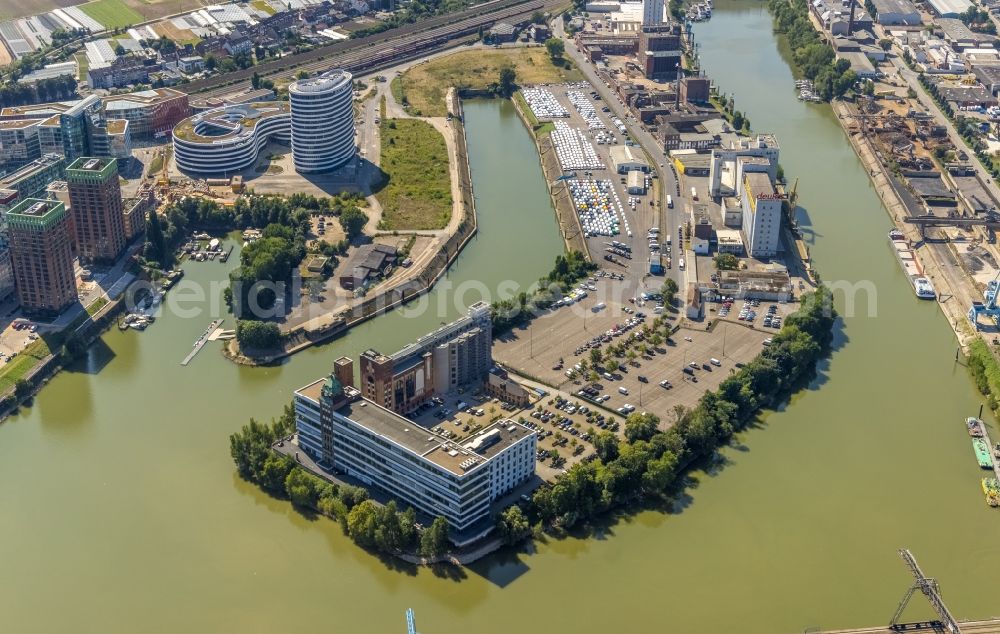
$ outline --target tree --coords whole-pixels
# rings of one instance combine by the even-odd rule
[[[617,436],[612,432],[605,430],[596,435],[592,441],[599,459],[606,464],[618,457],[619,451],[619,442]]]
[[[276,348],[281,342],[281,335],[279,327],[276,323],[251,320],[238,320],[236,327],[236,338],[240,345],[260,349]]]
[[[259,475],[258,484],[268,490],[276,492],[287,491],[286,482],[291,472],[295,467],[295,462],[286,456],[272,452],[265,460]]]
[[[370,500],[364,500],[352,508],[348,514],[347,520],[348,534],[359,545],[370,548],[375,547],[378,509],[374,502]]]
[[[552,37],[545,41],[545,46],[548,53],[553,62],[561,61],[565,51],[565,45],[562,39]]]
[[[251,84],[253,89],[259,89],[261,86],[261,76],[255,71],[251,78]]]
[[[15,381],[15,397],[19,400],[25,398],[31,394],[33,389],[32,383],[28,380],[23,378],[20,378]]]
[[[426,528],[421,535],[421,541],[420,548],[421,554],[427,557],[435,557],[444,554],[448,548],[448,540],[449,526],[447,521],[442,515],[435,518],[430,527]]]
[[[498,77],[497,90],[498,94],[503,97],[510,97],[514,92],[516,85],[516,70],[511,66],[505,66],[500,69]]]
[[[315,508],[318,498],[319,480],[304,470],[305,469],[294,468],[288,474],[285,480],[285,489],[293,505],[303,508]]]
[[[665,305],[669,305],[673,303],[676,294],[679,290],[677,282],[671,278],[667,278],[661,288],[661,293],[663,296]]]
[[[296,75],[296,79],[298,80],[302,80],[306,79],[310,76],[309,75],[308,71],[304,70],[300,70]]]
[[[719,254],[713,259],[718,270],[734,270],[738,268],[739,264],[739,258],[733,254],[729,253],[722,253],[724,254]]]
[[[602,353],[600,349],[595,347],[591,349],[589,354],[591,362],[595,368],[601,363],[602,357]]]
[[[116,42],[116,43],[113,50],[114,50],[115,55],[120,57],[121,56],[125,54],[125,49],[121,44],[120,42]]]
[[[348,239],[352,240],[360,236],[368,220],[368,216],[357,207],[352,207],[342,212],[339,219],[341,226],[347,235]]]
[[[519,542],[527,537],[531,534],[531,526],[529,521],[522,511],[521,508],[515,505],[504,510],[501,514],[498,521],[498,531],[505,543],[509,545]]]
[[[888,38],[884,38],[879,40],[878,45],[885,51],[889,51],[892,47],[892,40]]]
[[[744,125],[744,116],[740,111],[736,111],[733,115],[733,119],[732,123],[733,127],[737,130],[741,130]]]
[[[535,11],[532,15],[531,20],[533,24],[545,24],[545,15],[540,11]]]
[[[172,258],[167,257],[170,253],[167,248],[159,217],[155,209],[149,212],[149,216],[147,222],[146,237],[146,241],[144,245],[144,257],[148,260],[154,262],[164,269],[170,266]]]
[[[624,433],[626,438],[631,444],[641,440],[650,440],[657,431],[659,418],[652,414],[635,412],[627,416],[624,427]]]
[[[218,63],[217,58],[213,55],[208,55],[205,59],[205,66],[206,70],[212,71],[217,67]]]

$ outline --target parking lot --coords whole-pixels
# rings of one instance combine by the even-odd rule
[[[494,343],[494,357],[512,371],[534,378],[579,398],[597,402],[621,419],[631,411],[646,411],[656,414],[667,424],[674,422],[674,406],[693,407],[706,390],[715,390],[723,379],[759,354],[764,344],[778,330],[763,327],[763,317],[768,311],[767,303],[755,308],[760,311],[752,325],[737,319],[743,303],[734,304],[726,318],[715,323],[711,330],[683,328],[668,338],[668,325],[653,328],[657,315],[653,314],[651,301],[640,307],[615,294],[616,280],[596,283],[598,290],[572,305],[551,310],[536,319],[526,328],[516,329]],[[772,304],[776,314],[787,314],[791,307]],[[604,308],[595,310],[602,303]]]
[[[553,394],[542,397],[535,395],[530,406],[525,408],[503,403],[479,391],[464,390],[436,397],[419,408],[417,412],[409,417],[422,427],[438,432],[456,442],[461,442],[498,418],[505,418],[519,421],[539,433],[537,474],[549,482],[563,471],[593,452],[593,446],[588,441],[591,428],[597,431],[609,416],[577,399],[565,402]]]

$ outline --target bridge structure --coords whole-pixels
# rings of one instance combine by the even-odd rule
[[[809,634],[891,634],[903,632],[910,633],[962,634],[1000,634],[1000,618],[994,617],[989,619],[973,620],[959,620],[955,618],[942,598],[939,583],[934,579],[926,576],[910,551],[906,549],[899,549],[899,553],[914,579],[898,606],[888,625],[883,626],[836,630],[809,629],[804,631]],[[912,598],[918,594],[922,595],[930,605],[937,618],[928,621],[912,622],[902,622],[902,616]]]

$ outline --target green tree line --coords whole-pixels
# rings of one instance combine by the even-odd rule
[[[275,442],[292,434],[295,428],[294,408],[289,403],[280,417],[267,424],[252,419],[230,438],[231,453],[239,475],[275,495],[286,497],[298,508],[320,513],[338,521],[345,533],[358,544],[370,550],[392,554],[417,553],[432,558],[448,551],[448,524],[444,517],[438,517],[427,527],[418,526],[413,508],[399,510],[395,500],[381,506],[370,500],[365,488],[330,483],[311,474],[289,457],[277,453],[272,448]]]
[[[800,310],[788,317],[783,328],[759,356],[722,382],[718,390],[704,395],[693,410],[679,411],[676,423],[665,431],[659,431],[659,419],[652,414],[632,413],[624,423],[625,442],[621,442],[612,432],[601,432],[595,439],[596,459],[576,464],[552,484],[535,491],[531,505],[534,518],[546,525],[568,528],[613,509],[637,502],[665,498],[678,485],[683,469],[694,461],[708,456],[751,422],[761,408],[774,406],[814,372],[815,364],[829,349],[836,315],[829,290],[821,286],[817,291],[803,297]]]
[[[768,0],[768,8],[773,17],[776,30],[782,33],[788,42],[792,55],[793,61],[805,77],[813,81],[816,94],[826,101],[845,95],[857,81],[856,73],[850,69],[850,63],[846,60],[836,60],[832,47],[825,43],[810,21],[807,0]]]

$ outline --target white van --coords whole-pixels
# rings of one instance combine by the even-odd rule
[[[679,269],[683,271],[685,267],[685,262],[683,258],[680,258],[679,261]]]
[[[624,395],[628,395],[629,393],[628,389],[624,387],[619,387],[618,390],[620,394]]]
[[[721,367],[721,362],[719,359],[715,358],[711,358],[710,361],[711,364],[718,367]]]
[[[666,200],[668,208],[673,208],[673,202],[672,197],[671,195],[667,195]]]
[[[605,371],[602,375],[604,379],[610,381],[614,380],[614,378],[610,373],[606,372]]]

